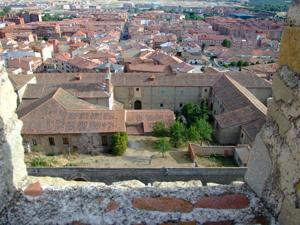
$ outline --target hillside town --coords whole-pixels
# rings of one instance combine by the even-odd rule
[[[255,12],[240,4],[238,8],[226,4],[201,6],[188,5],[177,7],[164,3],[154,4],[126,2],[110,9],[101,4],[76,2],[50,2],[44,1],[35,3],[2,3],[2,15],[0,19],[0,63],[5,69],[17,95],[17,115],[23,123],[22,134],[28,166],[146,167],[189,167],[226,166],[227,157],[233,160],[231,165],[244,167],[248,165],[249,150],[266,119],[268,99],[272,97],[272,84],[273,76],[277,70],[280,44],[284,23],[284,17],[280,17],[275,13]],[[122,148],[116,147],[116,138],[124,135],[124,143]],[[204,149],[195,160],[193,149]],[[64,158],[64,163],[60,163],[58,159]],[[165,158],[161,160],[160,152]],[[200,162],[208,159],[208,163]]]

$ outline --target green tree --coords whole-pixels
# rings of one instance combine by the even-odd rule
[[[153,135],[157,137],[169,136],[168,135],[168,130],[164,122],[162,121],[158,121],[160,122],[156,122],[153,126]]]
[[[230,62],[230,66],[235,67],[237,66],[237,62]]]
[[[199,104],[192,103],[188,103],[185,105],[183,107],[181,112],[182,114],[185,118],[187,122],[188,128],[200,118],[204,118],[202,119],[208,120],[211,114],[206,103],[207,102],[204,102],[199,105]]]
[[[212,139],[212,134],[213,130],[211,124],[204,119],[202,118],[198,120],[197,121],[194,126],[196,127],[198,132],[199,138],[202,141],[211,141]]]
[[[161,138],[156,141],[155,142],[154,147],[157,151],[161,153],[163,158],[165,157],[165,153],[169,151],[171,148],[171,146],[167,138],[163,137],[165,138]]]
[[[124,154],[127,148],[128,142],[128,137],[126,132],[119,132],[112,135],[112,148],[111,153],[116,156],[120,156]]]
[[[196,126],[194,125],[191,126],[191,127],[187,129],[187,137],[189,141],[198,141],[200,138],[198,130]]]
[[[180,121],[176,121],[171,125],[170,130],[170,142],[174,148],[175,146],[176,148],[182,146],[185,142],[186,144],[186,129],[183,123],[179,122]]]
[[[243,68],[244,67],[249,66],[249,63],[245,61],[242,63]]]
[[[222,46],[228,48],[232,47],[230,46],[232,45],[230,40],[226,39],[224,39],[222,43]]]
[[[188,103],[184,105],[181,112],[182,114],[185,118],[188,126],[189,126],[195,122],[197,121],[197,120],[201,115],[201,109],[199,105],[194,103]]]

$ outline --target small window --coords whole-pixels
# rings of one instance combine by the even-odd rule
[[[204,92],[207,92],[209,90],[205,89],[204,88]]]
[[[140,91],[140,89],[138,88],[136,88],[136,91]]]
[[[63,137],[62,140],[64,145],[69,145],[69,139],[67,137]]]
[[[244,136],[243,131],[241,134],[241,137],[243,140]]]
[[[183,105],[183,103],[180,103],[179,106],[182,107]]]
[[[164,104],[162,103],[160,103],[160,107],[164,107]]]
[[[36,139],[32,139],[32,141],[33,145],[37,145],[37,143]]]
[[[50,146],[55,146],[55,141],[54,137],[49,137],[49,142]]]
[[[108,140],[107,136],[101,136],[102,141],[102,145],[105,146],[109,145],[108,144]]]

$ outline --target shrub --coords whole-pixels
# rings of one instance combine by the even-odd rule
[[[154,146],[155,149],[162,154],[162,157],[165,157],[165,153],[169,151],[171,148],[171,146],[167,138],[163,137],[165,138],[160,138],[159,140],[155,141]]]
[[[128,142],[128,137],[126,132],[119,132],[117,133],[112,135],[112,149],[111,153],[116,156],[120,156],[124,154],[127,148]]]
[[[171,125],[170,130],[170,142],[172,145],[172,146],[176,147],[176,148],[181,146],[186,143],[186,130],[184,124],[178,121],[176,121]]]
[[[157,137],[161,137],[169,135],[168,134],[168,129],[166,127],[164,122],[162,121],[158,121],[160,122],[156,122],[153,127],[153,135]]]
[[[224,39],[222,43],[222,46],[228,48],[232,47],[231,46],[231,41],[227,39]]]

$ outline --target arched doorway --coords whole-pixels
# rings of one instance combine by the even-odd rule
[[[141,109],[142,109],[142,102],[140,100],[136,100],[134,103],[134,109],[138,109],[136,110]]]

